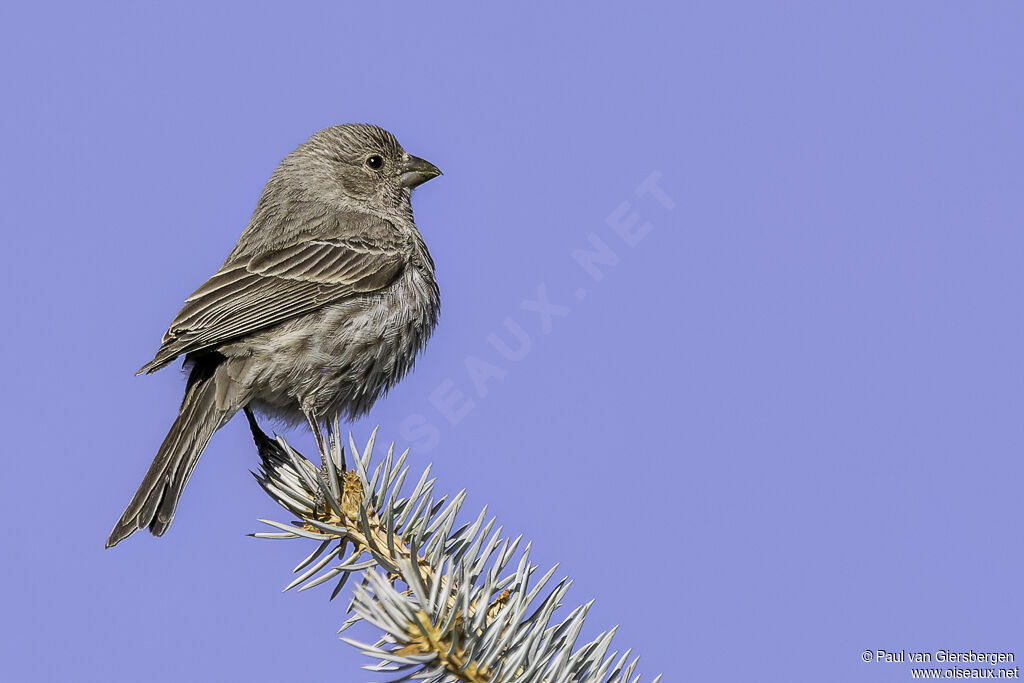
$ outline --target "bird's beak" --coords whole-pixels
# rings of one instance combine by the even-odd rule
[[[443,174],[438,168],[424,159],[409,155],[408,160],[401,165],[400,186],[407,188],[413,188],[429,180]]]

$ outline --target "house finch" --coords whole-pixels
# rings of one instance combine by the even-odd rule
[[[151,374],[183,354],[190,373],[180,411],[134,496],[105,543],[109,548],[145,526],[159,537],[171,523],[181,494],[210,437],[241,408],[251,407],[293,423],[307,420],[319,438],[318,423],[335,413],[350,419],[368,412],[374,402],[410,370],[438,320],[440,302],[433,261],[414,222],[410,199],[412,188],[442,173],[431,163],[406,153],[392,134],[374,125],[339,125],[317,132],[281,161],[264,188],[247,228],[220,269],[191,295],[171,323],[156,356],[138,371]]]

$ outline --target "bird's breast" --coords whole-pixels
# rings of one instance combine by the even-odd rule
[[[318,311],[287,322],[267,333],[254,336],[249,343],[253,361],[252,383],[260,403],[279,412],[296,408],[326,415],[337,412],[354,418],[367,412],[376,400],[410,371],[437,322],[440,304],[437,286],[430,273],[410,266],[388,287],[378,292],[361,295],[328,305]]]

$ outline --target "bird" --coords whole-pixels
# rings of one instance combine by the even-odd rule
[[[141,483],[105,543],[110,548],[142,528],[162,537],[174,518],[179,499],[210,438],[240,410],[254,411],[293,425],[306,421],[320,441],[319,424],[335,415],[349,420],[362,416],[410,370],[438,322],[441,300],[433,261],[415,222],[411,205],[411,190],[442,173],[434,164],[406,152],[392,133],[372,124],[341,124],[316,132],[283,159],[266,182],[248,224],[222,266],[188,298],[169,326],[154,357],[135,374],[152,374],[183,355],[188,377],[180,410]]]

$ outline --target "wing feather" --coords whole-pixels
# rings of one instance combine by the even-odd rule
[[[138,371],[152,372],[164,366],[178,356],[214,346],[315,310],[323,306],[358,294],[382,289],[392,283],[405,266],[407,259],[397,243],[368,244],[365,240],[315,239],[288,245],[262,253],[252,258],[235,260],[227,263],[189,297],[164,336],[163,344],[152,361]]]

